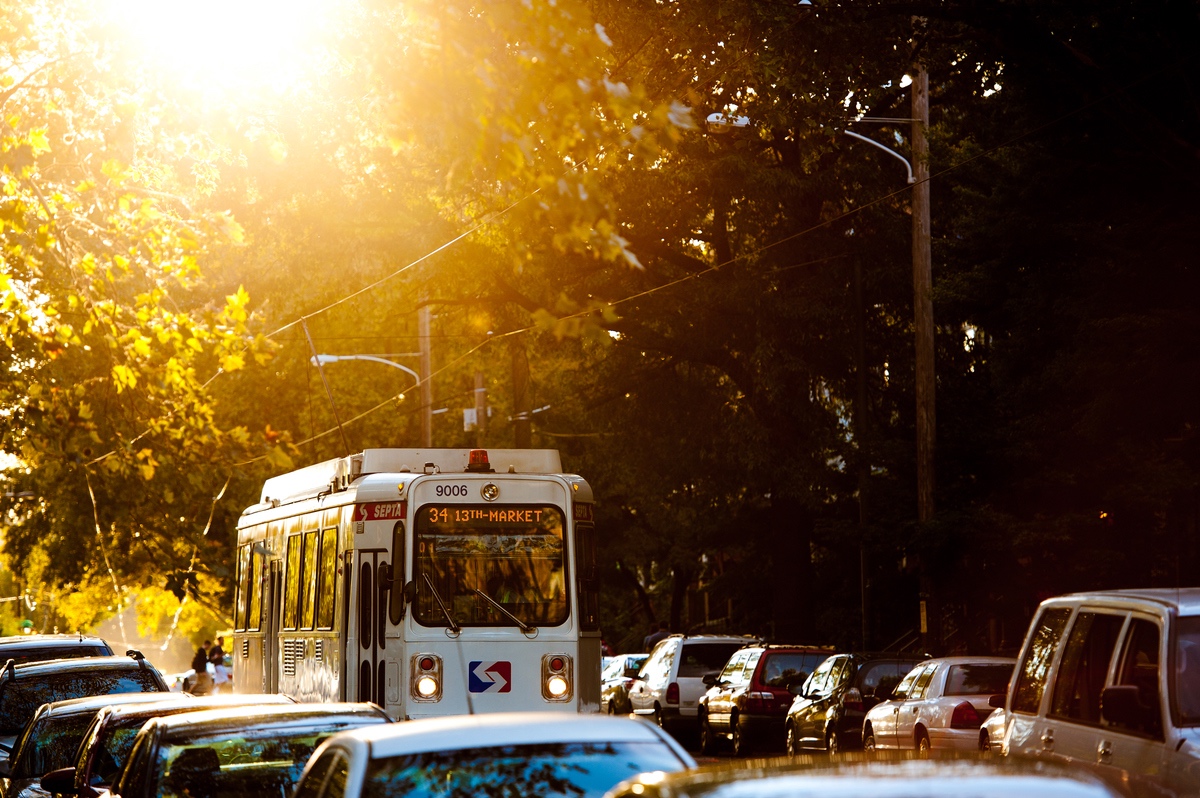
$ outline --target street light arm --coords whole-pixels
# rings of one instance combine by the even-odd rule
[[[872,145],[882,150],[903,162],[908,173],[907,181],[910,185],[916,183],[913,173],[912,167],[910,161],[899,153],[884,145],[870,138],[848,130],[841,130],[842,133]]]
[[[339,355],[317,354],[312,359],[313,364],[319,366],[324,364],[346,360],[360,360],[376,362],[391,366],[405,372],[414,378],[419,385],[421,379],[420,375],[415,371],[408,367],[385,358],[369,355]]]

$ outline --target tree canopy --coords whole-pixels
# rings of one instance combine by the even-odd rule
[[[0,333],[8,368],[0,380],[0,448],[14,459],[4,474],[4,552],[23,589],[155,589],[225,608],[234,522],[267,475],[364,447],[417,444],[418,402],[408,375],[364,361],[313,369],[315,353],[406,356],[415,350],[418,308],[433,312],[437,446],[513,445],[519,413],[534,407],[533,445],[554,447],[596,487],[605,568],[605,625],[610,639],[636,646],[649,622],[665,616],[675,627],[758,631],[802,641],[887,645],[917,628],[921,568],[948,648],[999,650],[1017,643],[1038,597],[1075,588],[1180,584],[1198,562],[1195,259],[1199,109],[1192,87],[1199,24],[1190,4],[953,3],[635,2],[389,2],[346,0],[304,35],[295,73],[283,80],[285,57],[213,77],[198,54],[186,73],[166,68],[103,3],[0,2],[0,247]],[[936,517],[916,522],[909,186],[901,163],[844,131],[866,136],[907,157],[912,135],[909,79],[920,65],[929,73],[937,388]],[[459,410],[472,406],[477,372],[494,413],[483,431],[464,431]]]

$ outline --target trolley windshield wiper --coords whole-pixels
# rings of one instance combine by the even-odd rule
[[[519,626],[524,633],[529,633],[537,630],[535,627],[523,621],[482,590],[475,588],[474,592],[491,604],[496,609],[505,616]]]
[[[440,596],[428,574],[423,573],[422,576],[436,602],[447,621],[452,631],[457,632],[461,631],[461,627],[456,621],[448,609]]]

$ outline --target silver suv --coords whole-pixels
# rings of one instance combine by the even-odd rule
[[[719,674],[731,655],[743,646],[761,643],[758,638],[746,636],[718,635],[670,635],[655,646],[629,689],[629,699],[633,714],[652,719],[661,727],[673,732],[695,732],[697,728],[697,702],[709,688],[702,680],[706,674]]]
[[[1005,702],[1006,719],[1003,752],[1082,763],[1127,783],[1134,795],[1196,795],[1200,779],[1200,588],[1079,593],[1043,601],[1030,627]]]

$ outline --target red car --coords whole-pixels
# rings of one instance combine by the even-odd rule
[[[830,656],[832,649],[812,646],[792,645],[755,645],[745,647],[734,653],[719,675],[704,677],[710,690],[700,699],[698,713],[700,742],[703,753],[712,754],[727,739],[735,756],[744,756],[754,747],[768,741],[777,745],[783,738],[784,722],[793,697],[789,687],[803,683],[817,666]]]

